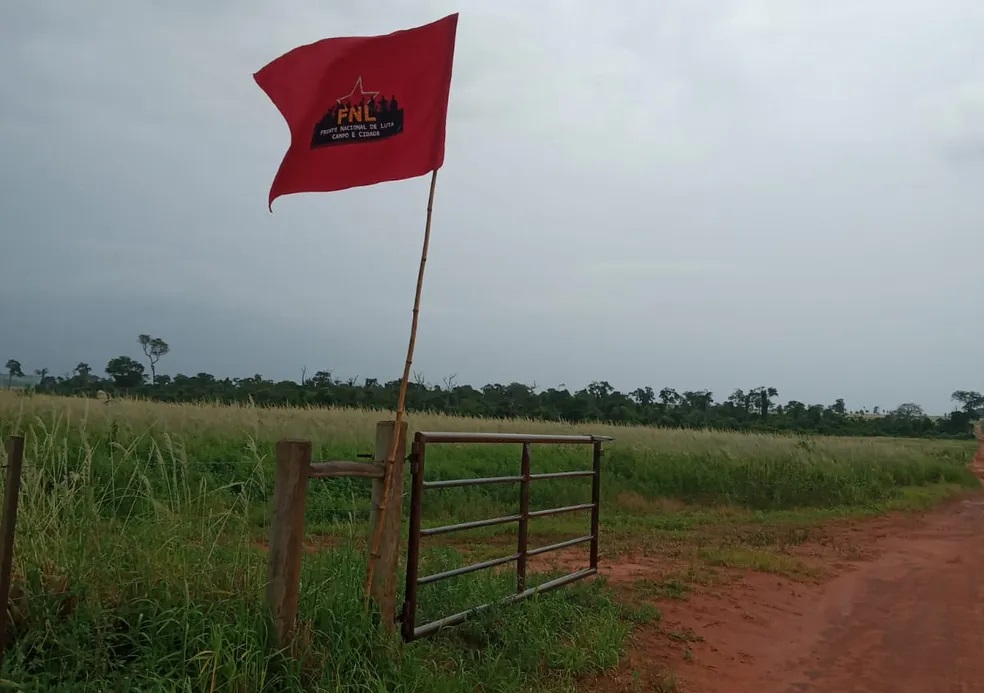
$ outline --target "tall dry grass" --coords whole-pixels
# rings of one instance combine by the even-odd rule
[[[324,409],[275,409],[59,398],[0,393],[0,435],[26,433],[28,447],[15,556],[14,642],[1,676],[40,690],[463,691],[570,690],[576,677],[615,664],[627,626],[624,615],[599,584],[582,585],[482,619],[404,651],[379,635],[361,606],[363,520],[369,490],[362,481],[342,479],[311,485],[308,512],[309,525],[331,524],[341,545],[305,558],[298,646],[292,657],[271,650],[262,598],[266,559],[255,541],[264,534],[272,482],[272,444],[282,436],[311,438],[319,456],[344,460],[371,449],[376,412]],[[730,504],[755,509],[858,507],[878,503],[915,486],[974,483],[965,466],[974,449],[958,443],[767,436],[413,415],[412,430],[582,431],[616,436],[606,455],[603,480],[603,522],[652,510],[644,501],[670,497],[692,504]],[[519,461],[514,446],[435,446],[426,459],[429,477],[514,474]],[[427,500],[426,512],[433,521],[487,516],[515,508],[515,489],[485,488],[442,491]],[[424,618],[461,609],[513,589],[508,575],[480,573],[437,586],[424,600]],[[532,462],[539,472],[587,466],[586,450],[535,445]],[[576,479],[535,486],[533,507],[583,502],[587,485]],[[426,552],[424,572],[448,568],[460,559],[450,548]]]
[[[264,412],[203,407],[161,407],[133,402],[99,403],[6,395],[0,396],[0,434],[26,433],[27,447],[15,552],[12,645],[3,664],[2,678],[34,690],[57,691],[463,691],[568,690],[574,677],[615,664],[627,626],[600,584],[587,584],[525,604],[521,620],[490,613],[463,628],[403,650],[378,632],[375,615],[362,612],[361,589],[365,566],[359,542],[365,530],[357,521],[335,523],[343,530],[341,544],[304,559],[298,643],[290,654],[273,650],[262,596],[266,575],[265,555],[256,540],[266,518],[270,476],[267,444],[280,435],[276,422],[264,422]],[[457,610],[485,601],[490,593],[511,591],[508,575],[471,575],[424,601],[422,619],[440,615],[427,607]],[[460,559],[447,548],[427,556],[424,570],[441,570]],[[353,422],[350,445],[362,445]]]

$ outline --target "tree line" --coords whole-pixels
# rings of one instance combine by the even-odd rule
[[[964,389],[951,393],[955,408],[944,417],[929,417],[918,404],[909,402],[887,411],[849,411],[842,398],[830,404],[809,404],[794,400],[780,403],[777,388],[765,386],[737,389],[720,401],[708,390],[680,391],[670,388],[641,387],[629,392],[618,391],[605,381],[596,381],[575,392],[562,387],[544,389],[521,383],[489,384],[479,388],[456,383],[456,375],[445,376],[440,383],[430,383],[420,374],[415,374],[407,395],[407,409],[479,417],[518,418],[573,422],[603,422],[680,428],[843,435],[971,438],[973,422],[984,416],[984,394]],[[382,381],[375,378],[339,378],[330,370],[317,371],[309,378],[303,369],[299,380],[269,380],[259,374],[243,378],[218,378],[208,373],[169,376],[156,373],[159,360],[171,351],[165,340],[141,333],[137,339],[149,368],[127,354],[111,358],[104,368],[106,377],[100,377],[88,363],[79,362],[71,375],[53,376],[44,368],[34,370],[37,382],[28,389],[51,394],[86,396],[122,394],[166,402],[216,401],[226,403],[251,403],[261,406],[334,406],[389,410],[396,404],[400,380]],[[6,364],[8,389],[16,378],[25,377],[20,361],[9,359]]]

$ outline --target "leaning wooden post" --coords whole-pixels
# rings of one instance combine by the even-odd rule
[[[24,453],[24,436],[13,436],[8,440],[6,480],[3,502],[2,519],[2,535],[0,535],[0,663],[2,663],[7,642],[7,620],[11,582],[12,559],[14,550],[15,528]]]
[[[979,442],[979,448],[972,459],[969,467],[972,473],[977,476],[981,484],[984,485],[984,432],[981,427],[981,422],[977,421],[974,425],[973,429],[975,435]]]
[[[311,467],[312,447],[310,440],[280,440],[276,447],[276,463],[273,502],[273,513],[270,530],[266,598],[272,617],[276,647],[281,648],[287,645],[296,621],[300,583],[300,574],[305,524],[304,519],[308,481]]]
[[[379,543],[379,558],[371,577],[370,595],[379,609],[383,627],[390,633],[395,632],[397,601],[397,576],[402,518],[402,498],[406,450],[407,421],[401,421],[399,439],[396,445],[395,462],[388,477],[373,479],[370,517],[369,538],[371,542],[381,515],[384,523]],[[374,458],[375,462],[385,465],[393,442],[396,421],[377,422]],[[380,512],[384,497],[390,499],[390,507],[384,512]],[[391,486],[387,495],[385,484],[388,480]]]

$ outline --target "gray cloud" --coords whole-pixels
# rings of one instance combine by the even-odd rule
[[[712,389],[721,397],[734,388],[771,383],[789,398],[888,406],[910,399],[941,412],[952,389],[984,387],[971,368],[984,340],[977,247],[984,222],[980,144],[984,139],[984,5],[974,0],[840,2],[684,0],[621,3],[618,11],[559,2],[325,4],[318,2],[102,2],[98,13],[81,3],[39,1],[0,4],[0,207],[4,208],[0,355],[58,371],[134,349],[137,331],[159,333],[173,343],[166,370],[297,377],[301,366],[395,378],[403,362],[428,181],[419,179],[332,194],[287,196],[266,212],[267,190],[288,142],[287,127],[250,76],[265,63],[295,45],[331,35],[379,33],[432,20],[461,7],[445,167],[440,173],[416,366],[435,381],[450,371],[471,382],[521,380],[578,386],[601,377],[624,389],[646,384]]]

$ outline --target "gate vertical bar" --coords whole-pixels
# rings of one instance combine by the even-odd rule
[[[520,494],[520,517],[518,525],[518,556],[516,566],[516,577],[517,593],[522,593],[526,588],[526,578],[528,543],[528,534],[529,512],[531,466],[530,455],[531,445],[525,442],[522,447]]]
[[[596,441],[593,445],[593,462],[592,493],[591,526],[590,561],[590,568],[597,569],[598,565],[600,510],[600,489],[601,467],[604,452],[602,441]]]
[[[415,435],[411,458],[411,498],[409,522],[407,563],[406,568],[405,598],[402,611],[401,628],[404,641],[409,642],[414,639],[419,569],[420,538],[425,458],[426,454],[426,445],[419,432]]]

